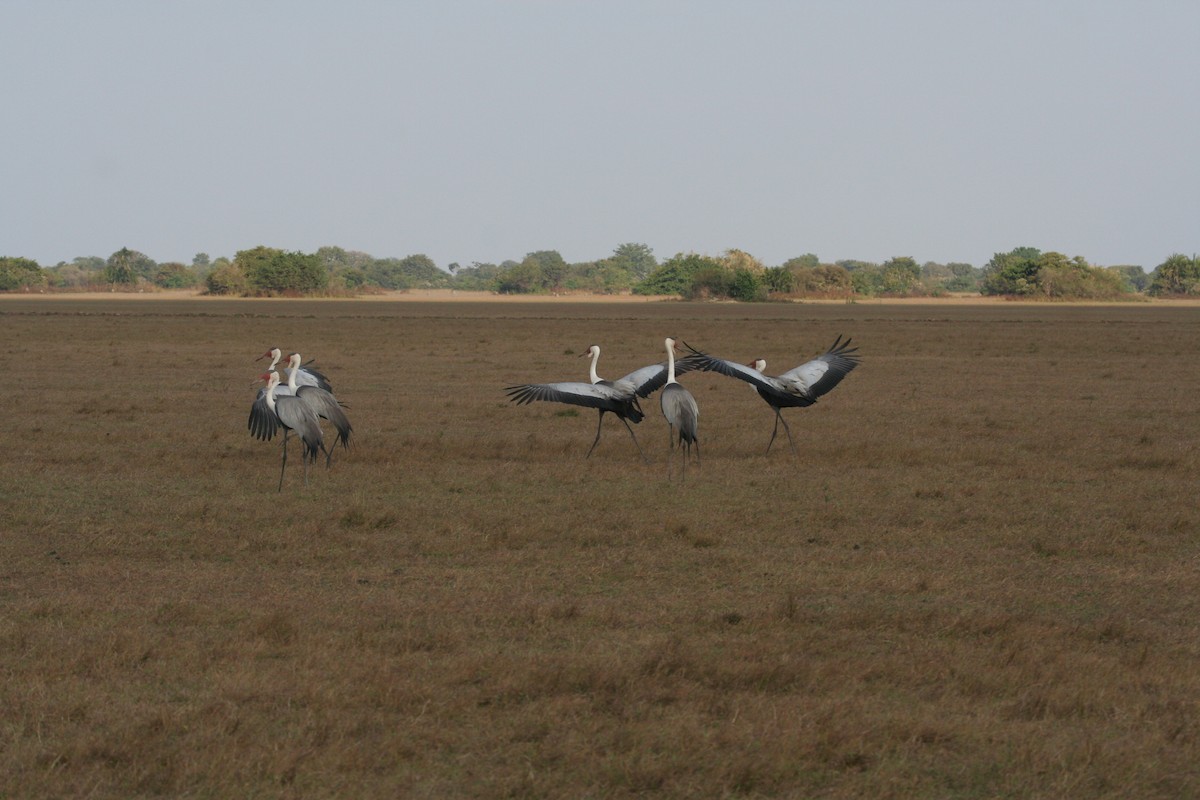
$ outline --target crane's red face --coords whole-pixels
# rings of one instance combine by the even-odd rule
[[[259,380],[269,383],[271,378],[276,374],[273,372],[266,372],[259,376]]]

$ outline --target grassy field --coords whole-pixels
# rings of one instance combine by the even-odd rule
[[[0,526],[0,797],[1164,797],[1200,796],[1200,418],[1200,311],[1168,307],[588,304],[58,300],[0,299],[0,346],[5,416]],[[602,345],[601,375],[611,378],[660,359],[666,334],[739,362],[762,356],[777,374],[822,351],[839,333],[854,336],[864,364],[813,408],[786,411],[802,455],[796,461],[783,440],[764,458],[774,416],[746,384],[708,373],[682,377],[699,402],[702,461],[682,482],[665,480],[666,428],[653,397],[637,435],[653,463],[646,467],[614,418],[588,461],[596,413],[549,404],[512,407],[501,390],[512,383],[586,379],[585,348]],[[297,447],[278,495],[279,446],[253,440],[245,428],[261,351],[274,344],[318,359],[355,423],[355,444],[303,487]]]

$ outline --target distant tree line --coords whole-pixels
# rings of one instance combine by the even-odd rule
[[[232,259],[197,253],[190,265],[177,262],[158,263],[139,251],[123,248],[105,259],[87,255],[48,268],[24,257],[0,257],[0,291],[88,290],[197,288],[209,294],[244,296],[346,295],[388,290],[444,288],[514,294],[583,292],[681,296],[690,299],[723,299],[751,301],[793,297],[935,297],[961,293],[1048,299],[1117,299],[1139,295],[1168,296],[1200,295],[1200,259],[1174,253],[1150,273],[1135,265],[1102,267],[1090,264],[1083,258],[1024,246],[996,255],[980,269],[966,263],[919,263],[910,256],[895,257],[881,263],[852,260],[823,262],[811,252],[770,267],[743,250],[731,249],[718,256],[682,252],[660,262],[646,244],[628,243],[617,246],[610,256],[594,261],[568,264],[556,250],[531,251],[521,260],[440,267],[423,253],[399,258],[380,258],[339,247],[323,247],[311,254],[263,246],[237,252]]]

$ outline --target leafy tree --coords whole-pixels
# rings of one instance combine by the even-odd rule
[[[1089,265],[1082,256],[1070,258],[1057,252],[1046,252],[1039,257],[1036,284],[1038,293],[1050,298],[1063,299],[1069,298],[1114,299],[1126,291],[1123,281],[1118,273]]]
[[[1059,299],[1110,299],[1118,297],[1127,291],[1122,278],[1118,273],[1089,265],[1082,256],[1069,257],[1054,251],[1041,252],[1035,248],[1021,247],[1007,253],[996,253],[983,271],[982,293],[992,295],[1038,296]]]
[[[527,258],[518,263],[513,262],[503,269],[497,277],[496,288],[501,294],[531,293],[545,290],[545,279],[539,263]]]
[[[154,284],[163,288],[186,288],[197,285],[199,279],[195,271],[179,262],[167,262],[159,265],[152,279]]]
[[[44,271],[49,285],[55,287],[64,287],[77,288],[86,286],[93,282],[95,273],[83,271],[73,263],[62,262]]]
[[[348,251],[340,247],[326,246],[317,249],[316,254],[332,275],[347,269],[369,270],[375,259],[367,253],[356,251]]]
[[[761,301],[767,299],[767,288],[760,276],[764,273],[741,267],[733,271],[730,295],[733,299],[745,302]]]
[[[306,294],[324,290],[328,284],[328,272],[318,255],[295,252],[287,252],[274,248],[259,246],[250,250],[238,251],[233,262],[244,274],[248,290],[252,293],[263,295],[299,293]]]
[[[848,261],[842,261],[837,263],[847,270],[850,278],[852,289],[855,293],[871,296],[879,295],[884,292],[884,282],[883,271],[880,265],[868,262]]]
[[[634,282],[632,274],[617,258],[610,257],[594,262],[586,262],[570,265],[564,284],[568,289],[602,293],[612,293],[630,290]]]
[[[343,268],[330,275],[330,286],[340,285],[347,289],[352,290],[358,289],[366,285],[369,281],[367,274],[362,269],[352,268]]]
[[[971,292],[978,291],[978,284],[980,272],[968,263],[954,262],[943,264],[935,262],[927,262],[921,266],[921,279],[927,290],[931,292],[943,291],[954,292]]]
[[[836,262],[837,265],[852,273],[861,270],[870,270],[877,269],[878,265],[873,262],[869,262],[853,259],[844,259]]]
[[[157,263],[144,254],[127,248],[123,248],[112,254],[106,262],[103,274],[104,283],[132,285],[136,283],[139,278],[149,279],[154,273],[157,268]]]
[[[661,264],[643,281],[634,287],[634,293],[645,295],[668,295],[672,294],[685,295],[690,291],[694,277],[701,271],[712,268],[724,269],[722,263],[709,257],[693,253],[687,255],[679,254]]]
[[[733,272],[740,270],[746,270],[757,275],[762,273],[766,268],[760,261],[744,251],[737,249],[729,249],[724,254],[721,260],[728,269]]]
[[[814,269],[820,265],[819,259],[815,254],[808,253],[789,259],[781,265],[790,270],[795,270],[803,268]]]
[[[239,295],[246,294],[249,290],[249,284],[243,269],[236,263],[222,258],[213,263],[213,267],[205,277],[206,293],[218,295],[235,294]]]
[[[982,270],[977,269],[971,264],[963,262],[950,262],[947,266],[951,273],[951,277],[943,283],[943,288],[948,291],[963,292],[978,292],[982,274]]]
[[[1144,292],[1150,284],[1150,277],[1141,265],[1114,265],[1106,268],[1118,275],[1129,292]]]
[[[280,252],[268,261],[256,264],[254,271],[247,273],[251,288],[260,293],[273,294],[298,293],[309,294],[326,289],[328,285],[328,272],[317,255],[298,252]]]
[[[786,266],[766,268],[763,277],[763,283],[769,292],[782,294],[793,293],[796,289],[797,283],[795,273]]]
[[[27,289],[43,287],[47,282],[47,276],[35,260],[18,257],[2,256],[0,260],[0,291],[9,291],[17,289]]]
[[[631,277],[633,282],[643,281],[657,266],[657,261],[651,248],[645,244],[633,243],[626,243],[618,246],[608,260],[614,268],[625,270]]]
[[[568,265],[559,253],[553,250],[544,250],[528,253],[522,263],[536,269],[540,274],[540,280],[541,288],[552,290],[562,289],[562,284],[568,272]]]
[[[68,287],[77,288],[90,286],[101,282],[101,277],[106,265],[105,259],[95,256],[75,257],[70,263],[61,262],[54,267],[47,271],[47,279],[49,284],[56,287]]]
[[[399,266],[403,273],[409,278],[411,285],[422,288],[435,288],[446,285],[448,281],[448,275],[437,267],[434,261],[424,254],[414,254],[401,259]]]
[[[208,253],[200,252],[194,255],[192,262],[192,267],[199,271],[203,271],[207,269],[212,265]]]
[[[798,265],[787,267],[793,276],[795,283],[794,291],[804,294],[816,294],[823,295],[834,294],[841,295],[850,293],[852,289],[851,273],[845,268],[835,264],[817,265],[813,267]]]
[[[910,295],[923,293],[921,281],[921,268],[912,257],[894,257],[881,265],[879,279],[881,293],[891,295]]]
[[[682,294],[689,299],[714,299],[731,297],[734,288],[733,273],[721,263],[714,263],[700,267],[693,275],[690,282]]]
[[[503,293],[530,293],[561,289],[571,269],[557,251],[545,250],[528,253],[519,264],[509,263],[502,270],[497,281],[497,290]]]
[[[410,278],[402,267],[401,260],[396,258],[376,259],[365,271],[368,281],[384,289],[399,290],[411,288],[412,284]]]
[[[981,292],[986,295],[1017,295],[1030,294],[1036,291],[1036,279],[1041,251],[1031,247],[1018,247],[1007,253],[996,253],[983,269]]]
[[[468,291],[491,291],[496,290],[497,280],[501,270],[496,264],[473,262],[470,267],[459,267],[456,271],[451,282],[452,287]]]
[[[1200,259],[1176,253],[1171,255],[1161,264],[1157,266],[1152,274],[1149,293],[1156,296],[1200,293]]]
[[[100,273],[105,269],[106,263],[105,259],[97,256],[81,256],[73,259],[71,263],[82,271]]]
[[[371,255],[358,251],[348,251],[340,247],[332,246],[323,246],[316,251],[316,255],[325,267],[329,277],[329,286],[355,290],[372,281],[371,277],[376,261]],[[405,288],[405,284],[400,286],[388,286],[385,288]],[[397,266],[397,275],[401,272]]]
[[[270,270],[270,261],[284,251],[261,245],[251,249],[239,251],[235,254],[233,264],[237,266],[245,280],[245,290],[257,289],[257,284],[253,276],[261,273],[268,274]]]

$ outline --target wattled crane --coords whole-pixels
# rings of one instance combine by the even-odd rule
[[[695,444],[698,465],[700,460],[700,451],[697,437],[698,427],[698,407],[693,395],[676,381],[676,367],[674,354],[676,346],[676,340],[668,336],[664,341],[668,358],[668,369],[666,384],[660,397],[660,408],[669,425],[669,442],[671,451],[668,455],[668,478],[671,473],[671,461],[676,443],[675,430],[678,429],[678,444],[683,457],[682,477],[686,478],[686,467],[691,450],[691,445]]]
[[[748,382],[755,387],[759,395],[775,412],[776,422],[766,452],[770,452],[780,421],[784,425],[793,454],[799,457],[787,423],[781,415],[781,409],[787,407],[805,407],[813,405],[819,397],[829,392],[860,363],[861,358],[857,354],[858,347],[851,348],[849,337],[843,343],[840,334],[826,352],[807,362],[776,377],[763,374],[766,364],[765,359],[758,359],[749,366],[707,355],[685,344],[693,356],[699,358],[700,370],[713,371]]]

